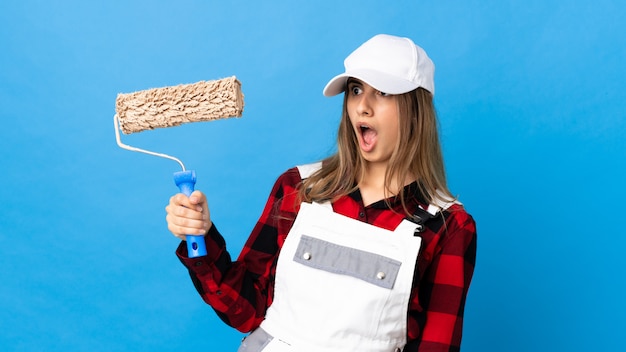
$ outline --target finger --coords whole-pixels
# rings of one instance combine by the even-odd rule
[[[189,199],[190,204],[195,205],[198,210],[199,211],[203,211],[202,210],[206,205],[206,196],[200,191],[195,190],[190,196]]]
[[[193,206],[190,202],[189,198],[185,195],[181,193],[180,193],[173,195],[170,199],[170,200],[169,204],[172,205],[189,207],[193,207]]]
[[[208,230],[207,222],[202,219],[198,220],[178,217],[171,214],[167,214],[166,220],[168,224],[168,228],[174,235],[178,237],[186,235],[204,235]]]
[[[181,193],[179,193],[171,197],[170,204],[179,205],[197,210],[201,212],[206,205],[206,198],[202,192],[196,191],[189,197]]]
[[[202,219],[205,217],[201,208],[200,211],[194,209],[183,206],[177,205],[168,205],[166,208],[167,213],[177,217],[188,219]]]

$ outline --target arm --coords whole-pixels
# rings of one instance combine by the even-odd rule
[[[259,325],[263,319],[267,308],[271,303],[273,296],[273,287],[275,271],[275,265],[280,248],[293,222],[297,210],[295,204],[295,189],[301,180],[297,171],[292,169],[279,177],[272,190],[263,212],[246,243],[237,261],[232,261],[224,239],[213,223],[205,236],[207,247],[207,257],[188,258],[185,244],[181,243],[176,252],[180,260],[187,268],[196,289],[206,303],[211,305],[221,319],[229,325],[243,332],[251,331]]]
[[[447,351],[459,351],[461,342],[464,308],[467,294],[473,274],[476,255],[476,230],[475,223],[471,216],[461,209],[452,210],[446,222],[431,244],[434,249],[431,262],[424,272],[418,290],[416,299],[420,302],[418,310],[409,310],[409,337],[411,338],[404,351]]]

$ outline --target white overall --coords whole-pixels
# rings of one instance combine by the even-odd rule
[[[240,352],[262,351],[267,352],[296,352],[356,351],[367,352],[400,351],[406,343],[408,306],[416,263],[421,243],[421,237],[415,235],[415,230],[421,225],[405,220],[392,232],[333,212],[330,204],[302,203],[300,210],[281,250],[276,269],[274,299],[261,326],[245,339],[239,348]]]

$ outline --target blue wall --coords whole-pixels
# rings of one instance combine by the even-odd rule
[[[197,186],[209,195],[213,217],[227,237],[231,251],[236,256],[259,215],[275,176],[290,166],[320,159],[332,151],[341,98],[324,98],[320,91],[328,79],[342,70],[342,59],[353,49],[377,32],[409,36],[426,49],[436,64],[437,105],[450,186],[476,218],[479,232],[478,263],[467,303],[463,351],[618,351],[625,326],[625,230],[622,224],[626,191],[626,124],[624,104],[626,97],[626,6],[620,1],[399,1],[235,2],[199,1],[67,1],[53,5],[46,1],[25,0],[0,3],[0,166],[0,269],[0,346],[7,350],[128,350],[165,351],[178,349],[235,350],[242,335],[223,325],[197,295],[173,253],[178,241],[167,232],[163,208],[176,189],[170,176],[178,169],[175,163],[121,150],[115,145],[112,116],[117,93],[238,75],[246,97],[244,117],[123,136],[125,143],[177,155],[200,177]]]

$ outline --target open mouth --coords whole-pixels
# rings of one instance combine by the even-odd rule
[[[365,151],[369,151],[373,148],[376,141],[377,133],[374,129],[369,126],[364,124],[357,125],[361,136],[360,141],[361,139],[361,148],[365,150]]]

